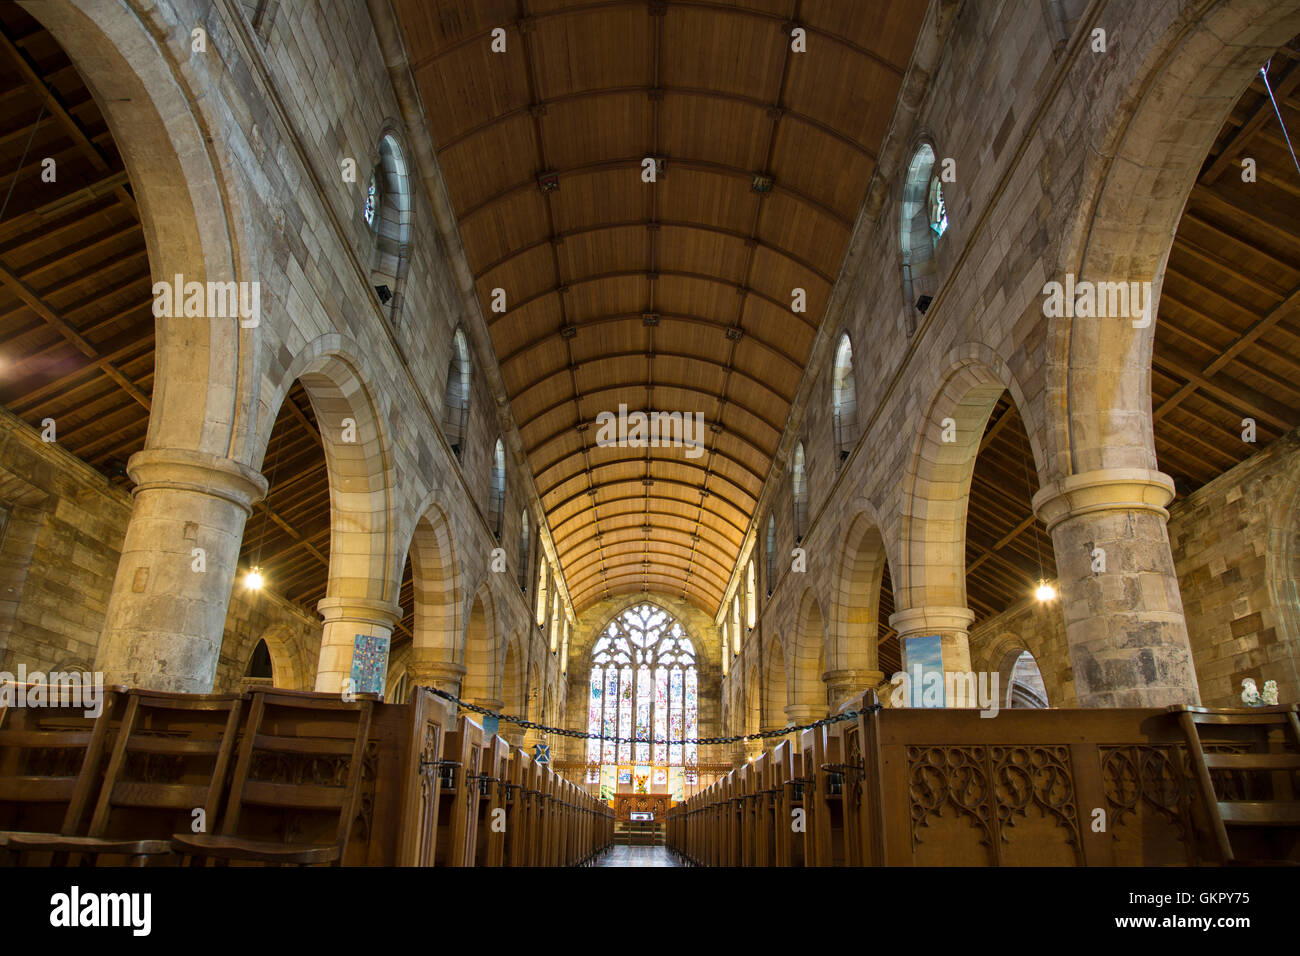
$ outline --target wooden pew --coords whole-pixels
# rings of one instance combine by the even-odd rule
[[[475,865],[499,867],[505,863],[506,821],[505,793],[508,780],[509,745],[502,737],[495,735],[484,744],[480,760],[479,779],[480,793],[477,829],[478,837],[475,856]]]
[[[171,835],[182,828],[204,832],[216,824],[237,735],[245,695],[202,695],[133,690],[127,694],[125,709],[86,835],[15,836],[9,841],[12,851],[56,854],[54,862],[62,862],[69,853],[73,866],[84,856],[125,859],[142,866],[152,857],[173,857]]]
[[[342,865],[357,817],[371,721],[378,695],[360,695],[348,702],[331,695],[259,687],[252,690],[248,719],[242,733],[234,775],[219,834],[177,831],[172,837],[173,850],[192,860],[291,865]]]
[[[505,798],[506,824],[504,858],[506,866],[521,867],[529,865],[530,840],[529,835],[530,818],[526,791],[531,783],[532,771],[531,757],[521,748],[513,747],[510,752],[507,789]]]
[[[781,849],[782,862],[778,865],[799,867],[807,865],[807,809],[805,805],[806,789],[803,771],[804,764],[803,757],[791,740],[785,738],[772,751],[774,761],[779,768],[779,778],[782,794],[778,817],[778,845]],[[795,811],[801,811],[803,825],[796,830],[794,825],[796,818]]]
[[[386,758],[385,732],[390,726],[399,743],[392,749],[395,776],[389,777],[382,762],[373,799],[374,822],[366,856],[359,862],[382,865],[433,866],[436,859],[442,776],[439,771],[447,732],[456,725],[453,705],[418,687],[407,705],[387,704],[378,706],[372,724],[377,730],[381,762]]]
[[[483,743],[483,729],[467,716],[461,715],[457,720],[455,730],[446,735],[443,759],[440,766],[442,779],[439,800],[437,848],[435,858],[436,865],[454,867],[474,866],[479,804],[478,770]]]
[[[71,836],[85,833],[90,808],[102,780],[103,762],[122,715],[124,687],[104,687],[99,716],[86,716],[84,702],[72,689],[54,686],[9,684],[6,693],[22,703],[40,694],[43,706],[9,706],[0,730],[0,861],[13,861],[7,847],[13,836]]]
[[[751,764],[754,793],[754,866],[770,867],[775,865],[775,848],[778,799],[772,783],[771,754],[764,752],[756,757]]]

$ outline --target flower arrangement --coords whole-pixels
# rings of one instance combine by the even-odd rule
[[[1278,692],[1276,680],[1266,681],[1262,692],[1258,690],[1255,680],[1251,678],[1245,678],[1242,682],[1242,701],[1245,705],[1254,707],[1263,706],[1276,706],[1278,702]]]

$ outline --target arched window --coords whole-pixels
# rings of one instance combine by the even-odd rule
[[[385,694],[386,703],[404,704],[408,702],[413,690],[410,679],[409,672],[404,669],[397,675],[390,677],[388,690]]]
[[[757,598],[756,567],[752,558],[748,564],[746,590],[746,621],[748,629],[752,629],[756,626],[757,612]]]
[[[546,557],[542,554],[539,561],[539,571],[537,597],[535,616],[536,624],[540,627],[545,624],[549,595],[549,569]]]
[[[1035,658],[1028,650],[1024,650],[1015,660],[1010,669],[1005,705],[1009,709],[1039,709],[1049,707],[1045,684]]]
[[[521,513],[521,524],[518,563],[518,581],[522,592],[526,594],[531,562],[531,533],[529,517],[526,508]]]
[[[732,635],[733,645],[732,654],[739,654],[742,647],[741,616],[740,597],[738,593],[733,599],[732,614]]]
[[[730,633],[729,624],[724,616],[721,627],[721,641],[720,645],[723,652],[721,656],[725,662],[731,655],[726,653],[727,649],[731,646],[730,641]]]
[[[468,348],[463,331],[458,328],[454,335],[445,393],[443,416],[444,434],[458,460],[462,460],[470,392],[470,361]]]
[[[836,352],[833,373],[833,422],[835,443],[841,461],[848,458],[858,438],[857,425],[856,391],[851,340],[847,334],[842,335]]]
[[[776,580],[775,565],[776,537],[774,514],[769,514],[767,525],[765,548],[765,571],[766,593],[770,597],[773,593]]]
[[[252,678],[265,679],[273,679],[273,673],[272,662],[268,646],[264,640],[259,640],[253,651],[248,664],[245,676]]]
[[[683,743],[698,736],[698,681],[693,644],[679,623],[660,607],[644,603],[627,609],[612,621],[592,646],[587,732],[607,739],[588,739],[587,760],[589,767],[616,770],[619,765],[685,767],[687,783],[693,783],[698,754],[695,743]],[[614,743],[616,737],[633,738],[635,743]]]
[[[489,524],[497,541],[501,541],[505,491],[505,459],[503,443],[499,438],[495,444],[490,484],[489,509]]]
[[[558,651],[560,630],[562,625],[560,617],[560,598],[558,586],[553,591],[551,619],[550,649],[553,654]]]
[[[923,142],[913,153],[907,171],[900,208],[900,245],[904,294],[908,309],[909,333],[915,330],[915,315],[925,312],[938,289],[937,266],[935,254],[939,241],[948,229],[949,221],[941,176],[935,172],[936,156],[932,145]]]
[[[568,621],[565,619],[563,627],[563,635],[561,645],[560,670],[562,674],[567,674],[570,630]]]
[[[804,446],[800,442],[796,447],[793,458],[792,473],[792,486],[794,534],[796,544],[800,543],[806,530],[808,503],[808,494],[805,467]]]
[[[379,157],[368,182],[363,217],[370,230],[373,242],[370,276],[372,285],[382,307],[391,320],[397,318],[400,301],[400,288],[408,267],[411,212],[409,174],[404,156],[396,138],[387,134],[380,142]]]

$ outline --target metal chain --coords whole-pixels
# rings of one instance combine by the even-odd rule
[[[508,723],[549,734],[572,738],[606,741],[618,744],[671,744],[718,745],[783,737],[789,734],[850,720],[855,720],[864,713],[876,713],[883,709],[879,702],[863,710],[850,710],[806,724],[788,726],[784,728],[757,732],[753,734],[668,740],[661,739],[647,740],[628,737],[614,737],[569,729],[551,727],[516,716],[497,713],[487,708],[462,700],[450,692],[430,687],[425,687],[434,695],[451,702],[466,710],[486,716],[494,717],[501,723]]]

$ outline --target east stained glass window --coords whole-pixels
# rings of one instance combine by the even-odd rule
[[[642,603],[619,614],[595,641],[592,651],[587,731],[608,739],[588,739],[587,758],[589,773],[599,777],[599,769],[621,765],[689,767],[693,771],[697,763],[697,745],[683,741],[698,737],[698,682],[694,648],[679,622],[659,607]],[[614,737],[626,738],[629,742],[615,743]]]

